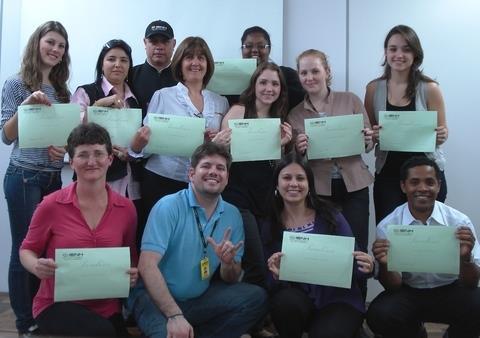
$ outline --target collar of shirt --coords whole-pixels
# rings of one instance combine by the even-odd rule
[[[159,70],[148,62],[147,58],[145,61],[145,65],[147,65],[154,70],[160,74],[162,72],[166,69],[171,66],[171,60],[168,65]]]
[[[204,211],[203,207],[201,207],[197,200],[193,191],[192,185],[193,184],[189,183],[187,196],[189,207],[194,208],[192,207],[197,207],[201,209],[203,213]],[[225,208],[224,202],[221,196],[222,195],[219,195],[217,205],[212,215],[211,219],[215,219],[213,216],[217,214],[221,215],[224,211],[224,206]]]
[[[76,189],[78,182],[74,182],[60,191],[59,192],[55,202],[62,204],[74,204],[78,209],[78,200],[76,192]],[[108,207],[114,205],[119,207],[123,207],[127,206],[127,199],[123,199],[120,195],[117,194],[112,191],[108,184],[104,184],[107,191],[108,197]]]
[[[434,208],[430,216],[427,220],[426,225],[447,225],[440,210],[439,206],[437,201],[435,201]],[[402,223],[406,225],[425,225],[420,221],[415,219],[411,213],[409,209],[408,203],[406,203],[403,212],[402,219]]]
[[[101,84],[102,90],[105,96],[109,96],[111,91],[114,87],[105,77],[102,77],[102,82]],[[135,98],[130,88],[126,82],[124,82],[124,101],[126,104],[126,100],[131,97],[131,98]]]
[[[304,104],[304,108],[317,114],[319,114],[323,113],[327,115],[328,115],[326,112],[322,111],[317,111],[315,107],[314,107],[308,94],[305,95]],[[329,87],[328,89],[328,93],[325,104],[323,105],[328,105],[332,103],[332,98],[334,94],[334,93]]]

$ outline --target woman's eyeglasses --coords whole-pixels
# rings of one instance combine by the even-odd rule
[[[271,46],[268,44],[244,44],[240,47],[243,49],[248,50],[256,49],[259,50],[263,50],[268,48]]]

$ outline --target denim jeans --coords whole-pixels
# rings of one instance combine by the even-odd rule
[[[212,283],[205,293],[196,298],[185,301],[177,301],[177,305],[181,308],[185,318],[194,329],[195,338],[207,337],[226,338],[237,338],[248,331],[251,327],[265,316],[267,309],[267,294],[262,288],[255,285],[243,283],[227,284],[221,281]],[[154,303],[145,289],[133,300],[133,313],[138,325],[146,337],[153,338],[167,338],[167,319]]]
[[[16,317],[16,327],[19,332],[26,332],[30,326],[34,325],[34,321],[32,315],[32,301],[38,288],[39,282],[35,276],[26,271],[20,262],[19,255],[19,249],[23,240],[25,237],[34,211],[37,205],[42,199],[46,195],[56,190],[60,189],[62,184],[60,171],[54,172],[45,172],[27,169],[10,164],[6,171],[4,179],[4,192],[7,203],[9,216],[12,242],[8,278],[10,303]]]

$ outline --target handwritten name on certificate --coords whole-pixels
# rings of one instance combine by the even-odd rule
[[[364,135],[362,131],[364,127],[364,122],[362,114],[347,115],[307,119],[304,120],[305,128],[305,132],[309,139],[309,146],[307,152],[308,159],[314,159],[335,158],[362,154],[365,150]]]
[[[228,121],[229,126],[232,130],[231,143],[230,148],[232,156],[234,162],[265,160],[271,160],[280,159],[281,155],[281,145],[280,122],[280,118],[258,118],[254,119],[233,119]]]
[[[109,132],[112,142],[112,144],[124,147],[128,147],[137,131],[141,126],[142,120],[142,114],[141,109],[129,108],[124,108],[120,109],[114,108],[90,106],[87,109],[87,121],[96,123],[104,127]]]
[[[455,235],[456,228],[445,226],[415,226],[389,225],[387,229],[387,237],[390,242],[388,257],[388,271],[407,272],[439,273],[454,274],[459,274],[459,242]]]
[[[282,251],[283,255],[281,261],[279,279],[282,280],[337,287],[347,288],[351,287],[353,264],[354,238],[352,237],[312,234],[289,232],[285,231],[283,234]]]
[[[52,104],[51,106],[41,105],[20,105],[18,108],[18,136],[20,148],[44,148],[51,145],[56,146],[64,146],[70,133],[76,126],[80,124],[80,106],[76,104]]]
[[[112,247],[108,248],[61,249],[55,249],[55,260],[57,267],[55,273],[54,302],[76,300],[118,298],[124,298],[128,296],[130,285],[130,278],[126,271],[130,268],[130,249],[127,247]]]
[[[388,151],[421,152],[431,152],[435,151],[436,141],[437,111],[379,111],[379,124],[381,128],[379,132],[380,144],[380,149]]]
[[[151,133],[149,142],[145,149],[145,152],[157,154],[190,157],[195,149],[204,142],[205,122],[205,118],[179,116],[175,115],[153,114],[148,114],[148,125],[151,129]]]
[[[221,95],[239,95],[247,88],[251,77],[257,66],[256,59],[225,59],[221,60],[215,61],[215,69],[212,77],[207,86],[208,89]]]

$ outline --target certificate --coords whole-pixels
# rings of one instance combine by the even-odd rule
[[[248,87],[251,77],[257,66],[257,59],[225,59],[223,60],[215,61],[215,69],[212,77],[207,86],[208,89],[221,95],[239,95]]]
[[[56,146],[62,146],[66,145],[68,136],[73,129],[80,124],[80,106],[76,104],[52,104],[51,106],[43,105],[20,105],[18,108],[18,139],[20,148],[44,148],[51,145]]]
[[[455,274],[459,274],[459,242],[455,235],[456,228],[445,226],[413,226],[389,225],[387,229],[387,237],[390,242],[388,254],[388,271],[407,272],[440,273]]]
[[[149,142],[145,149],[145,152],[157,154],[190,157],[195,149],[204,142],[205,122],[204,118],[157,114],[148,114],[148,125],[151,129],[151,133]]]
[[[55,261],[57,265],[55,272],[54,301],[56,302],[63,301],[114,298],[124,298],[128,296],[130,285],[130,277],[127,271],[130,267],[130,249],[127,247],[112,247],[108,248],[61,249],[55,249]]]
[[[436,141],[437,111],[379,111],[379,124],[381,128],[379,132],[380,149],[388,151],[421,152],[431,152],[435,151]]]
[[[283,235],[282,252],[279,279],[282,280],[337,287],[347,288],[351,288],[353,264],[354,241],[353,237],[300,233],[284,231]]]
[[[232,156],[234,162],[265,160],[271,160],[280,159],[281,155],[281,145],[280,122],[280,118],[257,118],[253,119],[233,119],[228,121],[229,126],[232,130],[231,143],[230,147]]]
[[[307,119],[304,120],[305,128],[305,132],[308,137],[308,145],[307,155],[309,159],[314,159],[335,158],[362,154],[365,150],[364,133],[363,135],[364,122],[362,114],[351,114],[347,115]]]
[[[141,109],[136,109],[122,108],[122,109],[103,107],[89,106],[87,110],[87,121],[96,123],[104,127],[109,132],[111,139],[113,145],[117,145],[123,147],[128,147],[137,131],[141,127],[142,119],[142,114]]]

